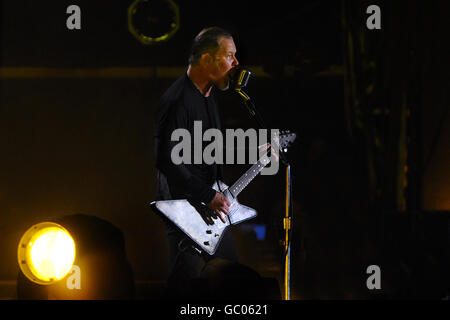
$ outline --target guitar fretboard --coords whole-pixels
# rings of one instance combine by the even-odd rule
[[[266,165],[270,162],[270,157],[269,159],[267,155],[262,157],[235,182],[232,186],[228,189],[235,198],[252,180],[253,180]]]

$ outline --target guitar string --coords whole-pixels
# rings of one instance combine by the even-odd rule
[[[234,198],[235,197],[255,178],[270,161],[269,162],[268,160],[266,164],[264,164],[259,159],[252,167],[250,167],[244,175],[235,182],[232,187],[237,185],[237,187],[233,187],[235,192],[237,188],[237,192],[235,196],[233,193]],[[233,212],[228,215],[231,218],[234,214],[234,212]]]
[[[270,161],[270,160],[265,164],[261,161],[263,160],[258,160],[244,175],[237,180],[235,184],[232,185],[232,188],[235,192],[237,188],[237,194],[239,194],[262,170]]]

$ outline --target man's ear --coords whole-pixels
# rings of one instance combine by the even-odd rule
[[[210,64],[213,60],[213,59],[210,53],[205,53],[201,55],[200,64],[201,62],[202,66],[206,66]]]

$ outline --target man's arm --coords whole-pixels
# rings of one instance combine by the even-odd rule
[[[159,139],[157,150],[157,154],[156,165],[159,170],[165,174],[169,181],[177,183],[180,189],[185,190],[186,193],[190,194],[197,199],[205,203],[209,203],[214,198],[216,191],[209,186],[199,178],[192,174],[185,164],[174,164],[171,158],[171,152],[173,148],[179,142],[171,140],[172,132],[177,129],[184,129],[188,130],[189,116],[186,109],[183,105],[179,104],[169,109],[169,113],[166,119],[162,125],[158,139]]]
[[[196,176],[190,172],[186,165],[182,163],[177,165],[174,164],[171,158],[171,152],[173,148],[178,142],[170,140],[173,131],[179,128],[188,129],[189,117],[188,112],[183,105],[174,105],[164,123],[158,139],[156,166],[166,176],[168,180],[177,183],[180,188],[190,194],[196,199],[204,203],[218,215],[223,222],[225,222],[225,218],[221,215],[221,211],[227,215],[230,203],[226,197],[221,193],[217,192]]]

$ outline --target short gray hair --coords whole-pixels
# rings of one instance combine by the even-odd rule
[[[192,43],[189,58],[189,65],[197,65],[201,57],[205,53],[211,53],[213,56],[219,48],[220,44],[219,42],[220,38],[232,38],[232,35],[227,31],[219,27],[214,26],[203,29],[194,39]]]

